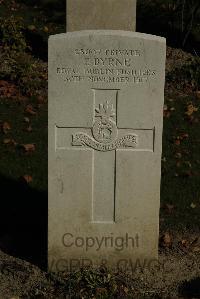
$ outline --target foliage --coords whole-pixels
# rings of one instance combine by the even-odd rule
[[[90,268],[84,268],[79,271],[75,271],[70,273],[61,272],[56,275],[52,273],[49,273],[49,278],[53,281],[58,282],[58,277],[60,286],[63,286],[63,292],[70,295],[73,298],[94,298],[98,299],[121,298],[132,298],[135,294],[135,290],[133,286],[133,279],[126,274],[118,272],[111,272],[107,269],[102,267],[94,269]]]
[[[151,33],[162,35],[168,38],[168,39],[172,44],[183,48],[187,45],[189,47],[188,43],[191,37],[192,38],[199,42],[199,37],[200,29],[199,31],[200,15],[200,0],[157,0],[153,1],[145,0],[138,0],[138,22],[141,29]]]
[[[46,64],[35,58],[27,52],[28,48],[25,37],[24,32],[24,26],[21,18],[12,16],[7,19],[0,19],[1,23],[1,31],[2,39],[0,61],[0,80],[6,80],[10,81],[15,82],[20,89],[23,94],[30,95],[37,95],[41,89],[46,89],[47,73],[47,68]]]
[[[185,87],[190,86],[195,90],[196,90],[200,89],[200,58],[198,57],[193,57],[186,63],[188,64],[183,64],[181,67],[173,69],[167,76],[167,78],[166,78],[168,82],[172,82],[172,81],[176,82],[176,84],[177,88],[182,89]]]
[[[0,18],[0,23],[1,41],[3,49],[9,55],[12,51],[12,54],[18,52],[22,52],[26,50],[27,48],[26,40],[23,32],[25,28],[24,27],[21,17],[11,16],[7,18]]]

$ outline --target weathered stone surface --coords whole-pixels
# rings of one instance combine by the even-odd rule
[[[103,29],[122,30],[135,31],[136,21],[136,0],[67,0],[67,32],[74,31],[93,29]]]
[[[164,90],[165,48],[165,39],[158,37],[144,34],[121,31],[84,31],[51,36],[49,42],[49,268],[58,271],[63,269],[68,270],[86,263],[97,265],[104,263],[114,267],[129,266],[131,261],[156,258],[158,250],[160,178],[161,166],[162,131]]]

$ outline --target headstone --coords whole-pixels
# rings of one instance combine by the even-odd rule
[[[157,257],[159,228],[159,207],[163,113],[165,60],[165,39],[160,37],[138,33],[121,31],[110,31],[86,31],[55,35],[50,37],[49,44],[49,269],[55,271],[68,270],[88,264],[94,266],[102,264],[116,268],[125,267],[136,261],[149,261]]]
[[[67,0],[67,32],[74,31],[94,29],[105,29],[122,30],[135,31],[136,21],[136,0]]]

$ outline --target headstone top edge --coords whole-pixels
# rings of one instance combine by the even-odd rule
[[[166,38],[159,36],[148,34],[138,32],[119,30],[83,30],[79,31],[76,31],[64,33],[57,34],[55,35],[51,35],[49,38],[49,40],[55,40],[65,38],[69,38],[85,36],[92,35],[111,36],[120,36],[125,37],[140,38],[148,40],[153,40],[161,42],[166,43]]]

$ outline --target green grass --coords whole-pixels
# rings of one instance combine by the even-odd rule
[[[37,110],[37,114],[32,116],[26,113],[25,110],[27,103],[21,103],[13,101],[9,99],[2,99],[0,102],[0,119],[1,123],[7,122],[10,124],[11,128],[7,134],[1,132],[0,137],[0,174],[15,180],[17,180],[25,175],[29,175],[32,176],[33,180],[30,184],[30,186],[38,190],[47,190],[47,163],[48,159],[47,150],[47,104],[45,104]],[[26,152],[21,146],[21,144],[35,144],[35,150],[32,152]],[[31,132],[26,131],[26,129],[29,125],[24,120],[25,116],[30,119],[30,124],[32,128]],[[4,144],[4,139],[13,139],[18,145],[10,144]],[[33,107],[35,103],[31,100],[28,102],[33,102]]]
[[[183,227],[194,228],[200,224],[199,214],[200,216],[200,132],[200,100],[194,95],[178,95],[173,93],[169,95],[166,95],[165,100],[167,106],[176,109],[170,112],[169,118],[164,118],[163,141],[162,183],[161,184],[161,205],[169,204],[175,206],[171,213],[163,208],[161,211],[161,217],[164,217],[165,228],[167,226],[174,228]],[[199,107],[198,111],[194,112],[191,116],[193,120],[189,119],[185,113],[190,102],[195,107]],[[180,139],[180,144],[175,141]],[[181,141],[181,136],[186,136],[182,139]]]

